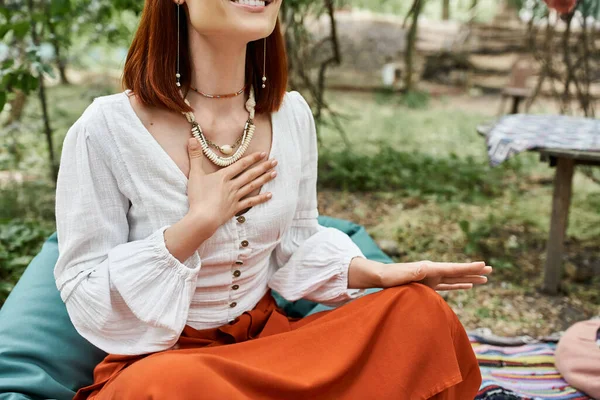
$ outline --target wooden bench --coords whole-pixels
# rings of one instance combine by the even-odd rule
[[[521,57],[515,61],[511,68],[511,72],[508,84],[503,90],[501,94],[501,100],[498,112],[499,116],[503,115],[507,98],[511,98],[512,102],[510,114],[515,114],[519,112],[519,106],[523,101],[532,95],[532,90],[528,86],[528,82],[533,73],[533,68],[529,59],[525,57]]]

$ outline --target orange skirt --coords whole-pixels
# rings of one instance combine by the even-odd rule
[[[214,329],[196,330],[186,325],[178,342],[179,348],[140,356],[108,355],[94,370],[94,384],[78,391],[74,399],[120,399],[220,399],[234,400],[241,399],[444,399],[470,400],[474,398],[481,384],[481,376],[476,358],[466,333],[455,314],[438,293],[423,284],[414,283],[384,290],[359,298],[336,309],[320,312],[301,319],[288,317],[277,306],[269,291],[254,309],[243,314],[231,323]]]

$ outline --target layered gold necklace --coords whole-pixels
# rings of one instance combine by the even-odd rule
[[[249,114],[242,133],[233,145],[218,145],[206,138],[192,111],[183,113],[188,121],[192,126],[191,131],[192,135],[199,141],[203,152],[206,157],[217,166],[225,167],[230,165],[239,160],[245,153],[252,139],[255,129],[254,120],[256,103],[254,93],[254,87],[250,84],[250,90],[249,97],[245,104],[245,107]],[[242,93],[243,89],[234,94],[226,95],[208,95],[195,90],[206,97],[215,98],[224,98],[236,96]],[[223,156],[216,154],[210,147],[217,149]],[[185,103],[191,107],[188,100],[184,98]],[[237,146],[237,151],[233,151]]]

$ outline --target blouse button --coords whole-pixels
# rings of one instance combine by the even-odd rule
[[[246,219],[245,218],[244,216],[239,216],[236,218],[239,223],[244,223]]]
[[[230,305],[230,308],[232,308],[236,307],[237,303],[236,302],[232,302]]]
[[[241,271],[239,270],[235,270],[233,273],[234,277],[239,277],[241,275]]]
[[[239,289],[239,285],[235,284],[237,285],[233,285],[232,288],[234,290],[238,290]]]
[[[243,263],[243,261],[241,260],[237,260],[236,259],[235,264],[240,265],[244,264]]]
[[[249,244],[250,243],[246,240],[244,240],[241,242],[241,246],[243,247],[247,247]]]

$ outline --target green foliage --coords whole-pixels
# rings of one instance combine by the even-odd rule
[[[2,194],[0,197],[0,223],[5,223],[10,221],[14,218],[36,219],[52,223],[55,217],[54,202],[54,187],[44,180],[34,180],[21,183],[6,183],[0,185],[0,191]]]
[[[521,9],[524,5],[525,1],[523,0],[508,0],[507,3],[511,8],[517,9]]]
[[[600,18],[600,0],[580,0],[576,9],[581,12],[583,16],[589,16],[593,17],[597,19]]]
[[[415,90],[405,93],[401,98],[400,104],[401,104],[411,109],[423,109],[427,108],[429,104],[430,96],[428,92],[422,91]]]
[[[32,181],[32,182],[4,184],[0,187],[0,232],[0,305],[2,304],[27,266],[40,249],[43,243],[51,233],[55,231],[54,198],[54,188],[45,181]]]
[[[18,89],[27,94],[37,88],[40,74],[52,70],[42,59],[40,52],[40,36],[45,22],[51,20],[53,12],[63,12],[69,3],[65,0],[53,0],[50,4],[43,3],[39,5],[32,2],[9,0],[0,14],[0,39],[9,49],[9,57],[1,61],[0,68],[0,93],[4,93],[0,99],[0,110],[1,112],[7,100],[8,94]]]
[[[548,11],[548,7],[544,0],[536,0],[528,2],[521,0],[512,0],[515,4],[515,8],[528,8],[533,11],[533,17],[537,20],[545,19]],[[581,14],[582,17],[590,17],[598,19],[600,18],[600,0],[579,0],[575,9]]]
[[[0,10],[0,43],[5,44],[9,54],[5,60],[0,60],[0,112],[2,111],[11,93],[20,90],[28,94],[38,88],[40,78],[45,74],[54,77],[54,65],[56,61],[56,54],[61,53],[63,59],[75,40],[86,40],[90,43],[103,40],[112,43],[130,40],[130,28],[127,20],[123,14],[131,13],[140,14],[144,2],[129,0],[100,0],[91,2],[86,0],[51,0],[40,2],[20,0],[7,0]],[[43,58],[41,50],[45,44],[54,50],[54,54],[50,57]]]
[[[482,252],[482,244],[483,240],[489,237],[492,231],[493,224],[495,224],[494,215],[491,213],[485,223],[481,224],[477,224],[473,227],[470,221],[465,219],[459,221],[459,227],[464,234],[466,239],[465,254],[470,255],[474,255]]]
[[[391,89],[380,89],[374,96],[376,103],[382,105],[398,105],[406,107],[410,109],[425,109],[428,107],[430,100],[430,95],[428,92],[416,90],[412,90],[405,93],[399,93]]]
[[[510,167],[492,169],[485,164],[470,157],[461,159],[455,155],[436,157],[421,153],[399,151],[382,144],[378,153],[371,155],[360,154],[350,151],[341,151],[337,152],[323,151],[319,160],[319,183],[321,187],[358,191],[400,191],[411,196],[431,196],[439,199],[472,202],[498,195],[503,189],[504,179]]]
[[[537,272],[520,270],[515,268],[515,260],[522,260],[532,256],[537,252],[544,251],[546,240],[546,232],[542,232],[530,218],[530,215],[525,215],[521,212],[492,209],[484,217],[470,218],[462,218],[457,222],[464,237],[464,253],[470,256],[487,260],[489,264],[495,267],[497,276],[517,282],[527,275],[537,276]]]
[[[0,224],[0,304],[2,304],[27,266],[40,250],[43,243],[54,230],[52,227],[41,225],[38,220],[26,220],[16,219],[4,224]]]

